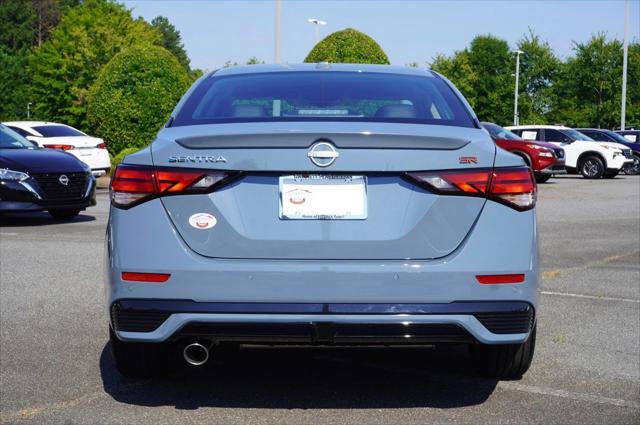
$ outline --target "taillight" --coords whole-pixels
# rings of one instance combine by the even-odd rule
[[[527,167],[511,167],[507,168],[460,170],[453,170],[426,172],[417,172],[407,173],[407,175],[418,182],[430,191],[440,194],[483,197],[502,203],[520,211],[530,210],[535,206],[537,189],[531,170]]]
[[[209,193],[239,174],[222,171],[160,168],[145,166],[126,165],[122,164],[117,167],[111,182],[111,201],[114,206],[126,209],[153,198],[161,196],[196,193]]]
[[[42,145],[46,148],[53,149],[65,150],[70,150],[74,148],[74,146],[73,145],[61,144],[49,144],[45,145]]]
[[[96,148],[101,149],[106,149],[106,143],[102,142],[104,143],[98,143],[100,144],[96,145]]]

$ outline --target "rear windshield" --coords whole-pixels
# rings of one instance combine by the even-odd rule
[[[43,125],[39,126],[35,126],[32,128],[46,138],[49,137],[70,137],[85,136],[85,134],[71,127],[66,126],[62,125]]]
[[[431,76],[410,76],[395,74],[348,72],[288,72],[249,74],[208,78],[202,81],[189,97],[174,119],[172,126],[235,122],[312,121],[339,121],[400,122],[468,127],[475,127],[469,113],[448,85],[442,79]]]

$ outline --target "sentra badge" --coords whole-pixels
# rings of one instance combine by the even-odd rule
[[[168,160],[171,163],[225,163],[227,162],[226,158],[222,156],[208,155],[171,155]]]

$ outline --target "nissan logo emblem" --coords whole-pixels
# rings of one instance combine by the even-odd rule
[[[339,157],[339,153],[331,143],[325,142],[317,142],[312,146],[307,155],[310,159],[316,166],[323,167],[327,167],[333,164],[338,157]]]
[[[59,183],[66,186],[69,184],[69,180],[68,176],[63,174],[64,175],[60,175],[58,179]]]

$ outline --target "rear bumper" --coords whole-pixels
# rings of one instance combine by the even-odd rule
[[[458,342],[469,343],[478,342],[490,344],[520,343],[526,341],[535,321],[535,312],[531,303],[515,301],[487,302],[461,302],[418,304],[310,303],[233,303],[199,302],[188,300],[119,300],[111,305],[111,324],[119,338],[125,340],[156,342],[186,338],[203,338],[218,342],[314,344],[413,344]]]
[[[100,176],[105,170],[109,170],[111,166],[109,155],[107,149],[74,149],[69,152],[88,165],[89,165],[93,173],[98,172]]]
[[[330,324],[349,325],[392,325],[398,330],[407,322],[423,325],[451,325],[471,335],[471,340],[486,343],[518,343],[527,339],[527,332],[493,333],[477,319],[482,309],[440,311],[443,305],[459,307],[480,303],[524,303],[535,308],[537,303],[538,258],[535,210],[519,212],[488,200],[470,235],[454,253],[440,259],[422,260],[257,260],[207,258],[194,253],[176,233],[157,198],[127,210],[112,209],[107,234],[105,289],[107,314],[115,304],[131,311],[142,310],[161,314],[153,330],[127,330],[114,323],[117,336],[123,340],[158,342],[178,337],[177,332],[194,323],[218,324],[259,324],[268,328],[271,324],[314,327]],[[477,282],[476,275],[506,274],[523,273],[526,280],[517,284],[484,285]],[[121,272],[150,272],[171,274],[170,278],[161,284],[122,280]],[[275,306],[282,305],[312,308],[285,312],[280,310],[228,309],[244,305],[254,307],[261,305]],[[156,303],[180,301],[180,309]],[[184,300],[192,300],[193,307],[185,307]]]

